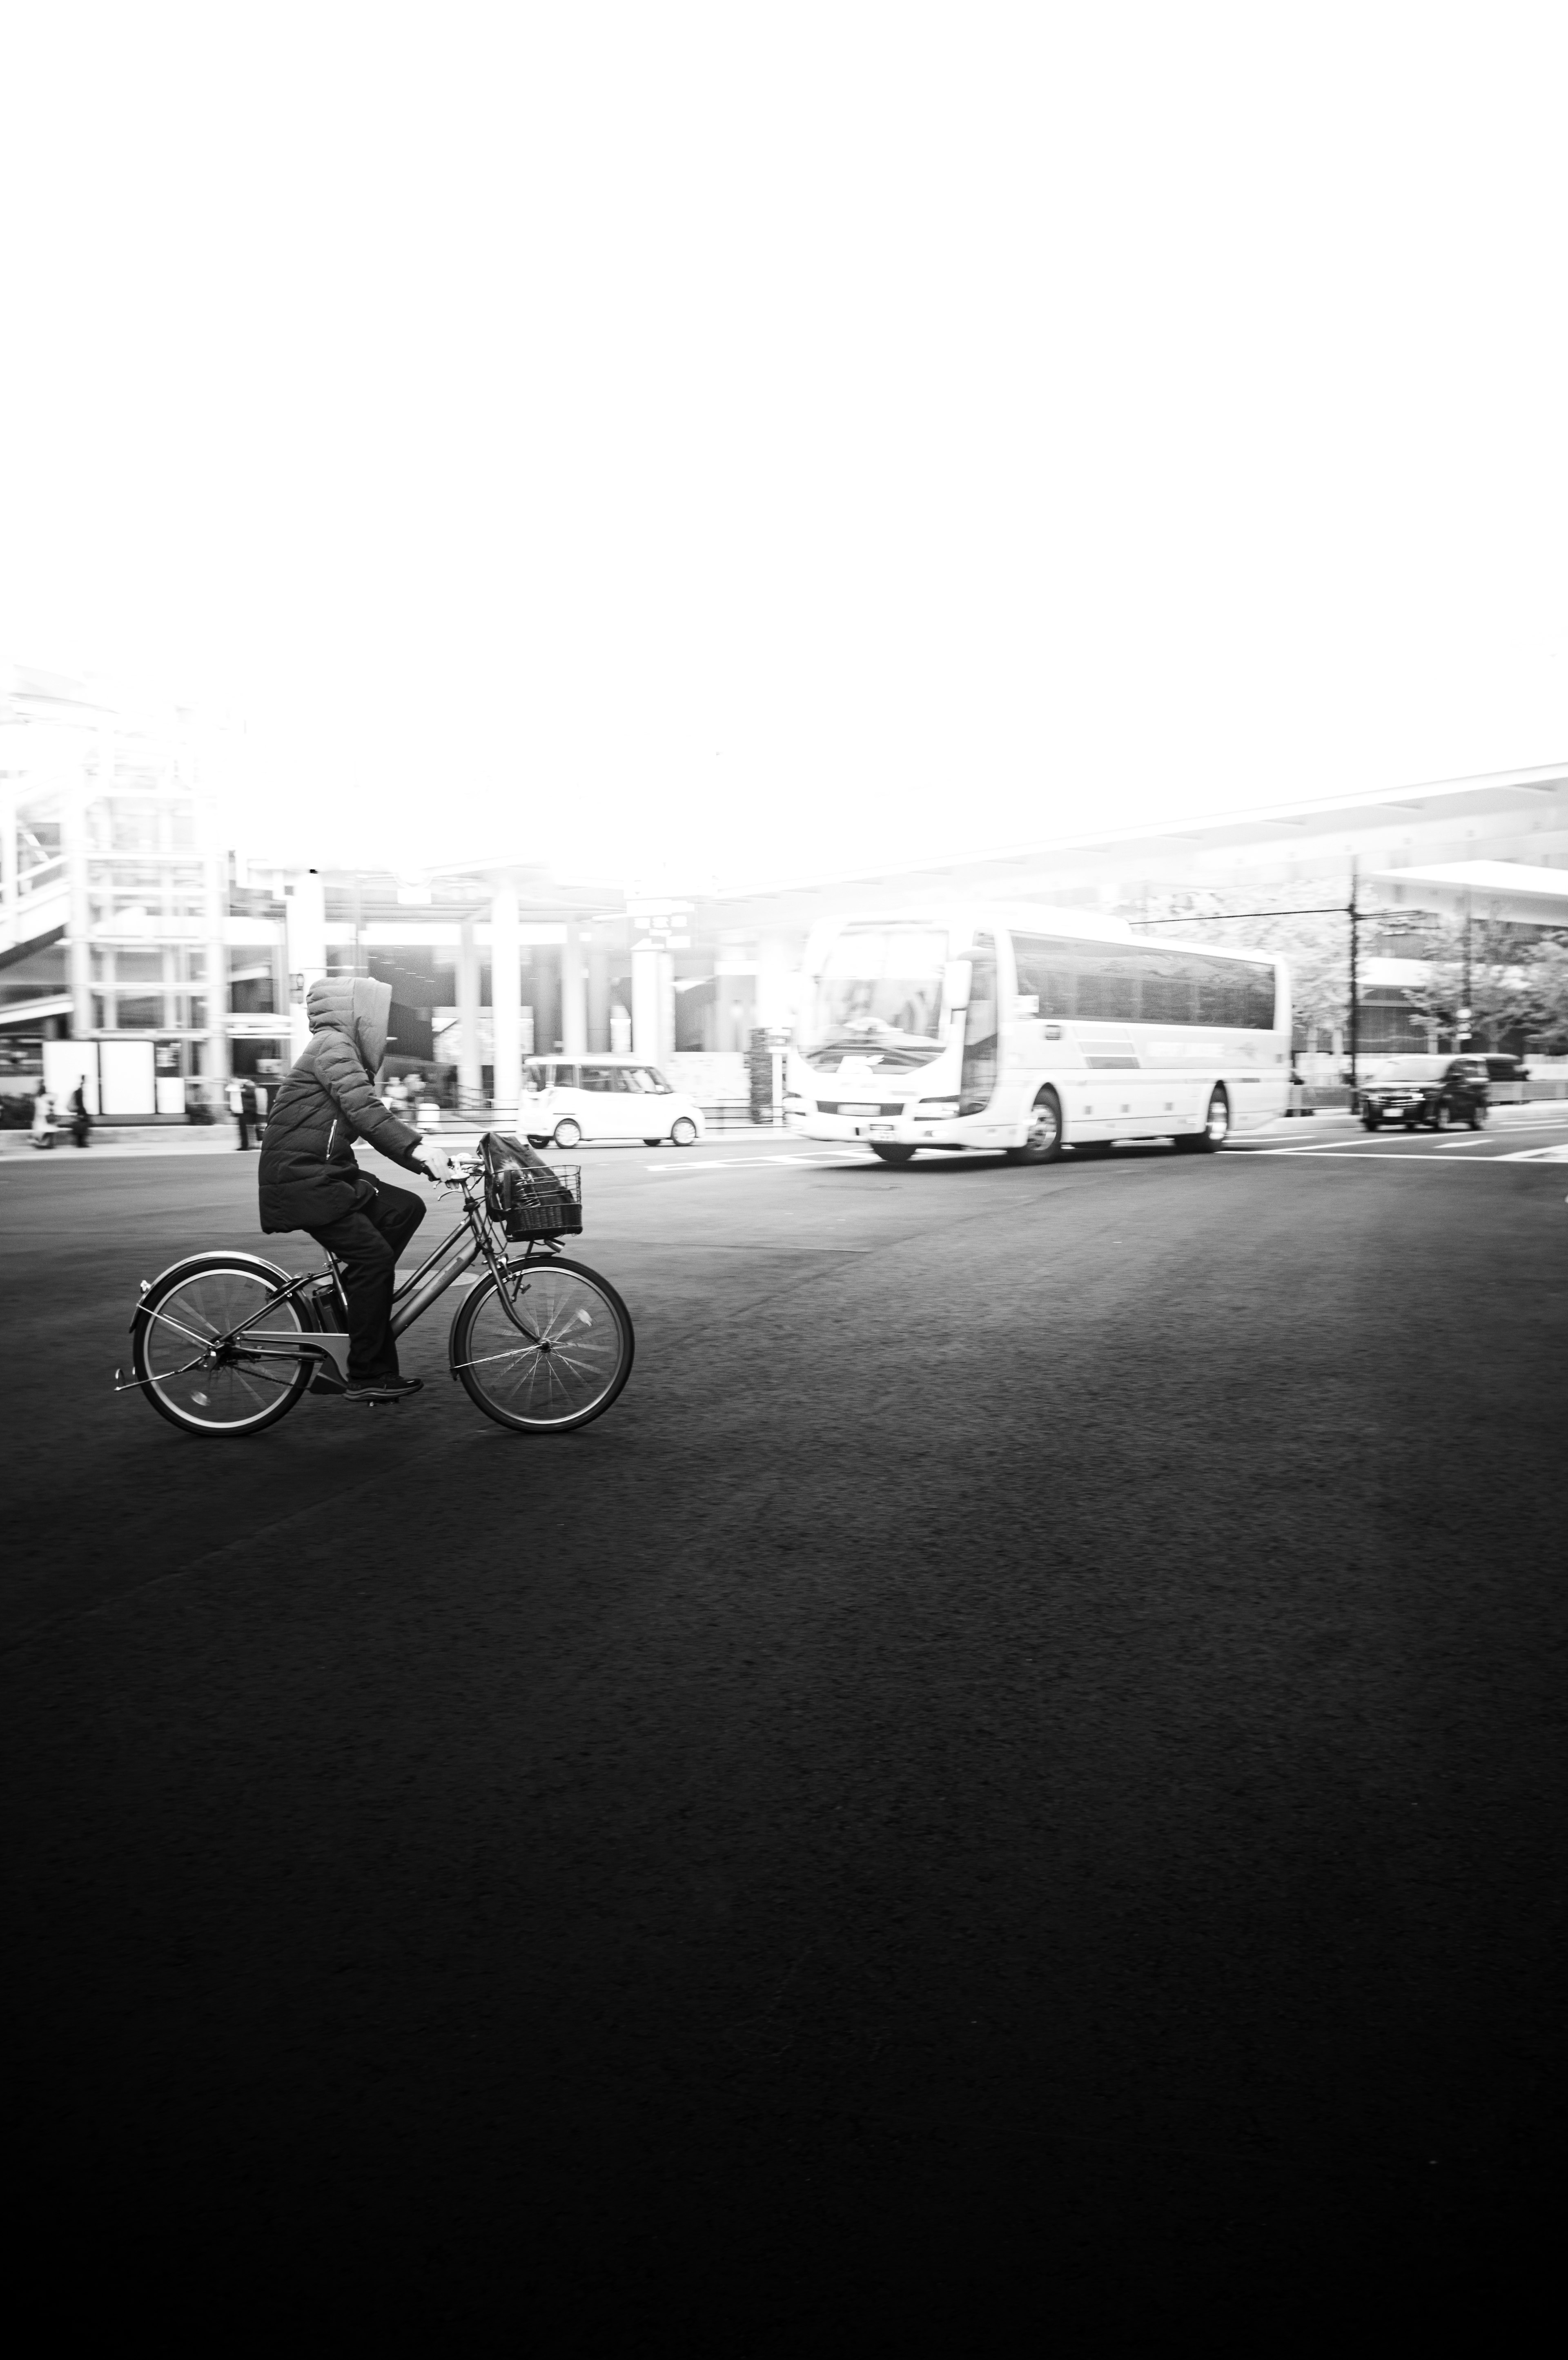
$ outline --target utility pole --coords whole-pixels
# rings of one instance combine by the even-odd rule
[[[1350,1077],[1354,1104],[1358,1087],[1358,935],[1359,914],[1357,896],[1358,859],[1352,856],[1348,912],[1350,930],[1349,949],[1349,1046]]]
[[[1465,891],[1463,944],[1463,1004],[1457,1012],[1460,1029],[1455,1037],[1454,1045],[1456,1052],[1462,1053],[1468,1047],[1473,1010],[1472,936],[1473,896]]]

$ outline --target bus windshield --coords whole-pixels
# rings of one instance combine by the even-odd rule
[[[873,923],[844,927],[833,945],[800,1030],[800,1048],[814,1065],[846,1054],[868,1055],[887,1065],[920,1065],[930,1062],[942,1048],[942,1025],[947,937],[944,930],[917,924]]]

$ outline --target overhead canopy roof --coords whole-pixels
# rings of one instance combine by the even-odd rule
[[[1568,925],[1568,870],[1486,858],[1377,872],[1367,880],[1382,899],[1408,907],[1435,910],[1455,914],[1472,913],[1519,923]]]
[[[1078,880],[1100,880],[1212,869],[1215,856],[1277,853],[1293,865],[1342,867],[1356,847],[1386,860],[1397,843],[1473,836],[1511,840],[1526,830],[1568,823],[1568,764],[1555,764],[1372,793],[1320,798],[1154,824],[1041,838],[991,852],[857,873],[827,873],[698,897],[710,917],[725,908],[729,923],[800,924],[816,912],[850,906],[998,898],[1051,898]],[[1568,873],[1531,870],[1536,877]]]

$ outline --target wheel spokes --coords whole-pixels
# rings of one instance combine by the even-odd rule
[[[296,1362],[282,1374],[262,1365],[263,1354],[245,1346],[299,1337],[304,1325],[290,1301],[273,1306],[275,1288],[261,1273],[221,1269],[195,1273],[171,1288],[165,1303],[152,1307],[141,1348],[146,1379],[181,1421],[207,1428],[243,1428],[265,1417],[299,1382],[300,1363]],[[185,1349],[192,1344],[200,1349],[193,1360]]]
[[[572,1273],[540,1273],[530,1307],[538,1325],[538,1342],[509,1340],[502,1325],[512,1325],[493,1294],[481,1304],[469,1334],[469,1352],[462,1366],[484,1373],[477,1379],[500,1407],[547,1422],[578,1415],[610,1388],[619,1365],[622,1344],[619,1328],[606,1302]]]

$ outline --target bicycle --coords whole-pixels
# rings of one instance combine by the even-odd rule
[[[452,1324],[448,1371],[484,1414],[515,1432],[560,1434],[583,1426],[612,1406],[631,1373],[635,1337],[625,1304],[604,1277],[561,1253],[561,1240],[583,1229],[581,1168],[546,1165],[521,1140],[486,1132],[476,1157],[454,1159],[454,1177],[442,1185],[461,1197],[463,1218],[395,1291],[390,1332],[399,1337],[478,1262],[486,1267]],[[133,1318],[130,1373],[115,1370],[116,1392],[140,1390],[158,1413],[188,1434],[234,1437],[261,1433],[291,1411],[307,1391],[343,1393],[346,1387],[349,1342],[342,1269],[329,1253],[329,1270],[291,1274],[256,1254],[222,1250],[187,1257],[142,1284]]]

